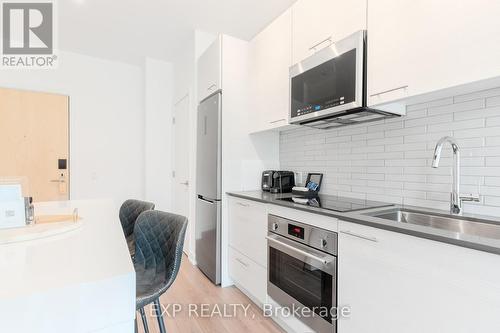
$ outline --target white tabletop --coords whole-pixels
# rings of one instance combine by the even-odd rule
[[[77,207],[81,218],[81,227],[58,235],[22,242],[0,245],[0,332],[7,328],[17,332],[69,332],[65,322],[80,322],[70,331],[77,332],[98,331],[108,327],[133,321],[135,310],[135,274],[118,216],[118,207],[110,200],[96,200],[92,201],[79,201],[40,203],[35,205],[35,215],[64,214],[70,213]],[[24,318],[34,318],[27,322]]]

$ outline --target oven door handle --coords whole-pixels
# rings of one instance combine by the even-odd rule
[[[333,261],[332,259],[326,258],[321,258],[317,256],[300,249],[297,248],[275,239],[273,237],[267,236],[266,237],[267,240],[280,245],[281,246],[293,251],[294,252],[301,255],[305,256],[309,258],[317,261],[325,265],[327,265]]]

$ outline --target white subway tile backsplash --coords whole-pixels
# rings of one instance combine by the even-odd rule
[[[473,100],[478,99],[482,99],[495,96],[500,96],[500,87],[496,88],[487,90],[483,90],[475,92],[462,95],[455,96],[454,98],[454,102],[457,103]]]
[[[486,127],[484,128],[470,129],[454,131],[454,136],[457,138],[467,138],[480,137],[495,136],[499,134],[500,132],[500,127]]]
[[[487,107],[500,106],[500,95],[498,96],[491,97],[486,99],[486,105]]]
[[[486,119],[486,126],[490,127],[493,126],[500,126],[500,117],[491,117]],[[500,114],[500,111],[499,112]]]
[[[483,118],[496,116],[500,114],[500,107],[491,107],[489,108],[482,109],[476,110],[474,110],[474,112],[467,111],[454,113],[454,120],[457,121],[472,119],[479,118]]]
[[[405,118],[407,120],[415,118],[422,118],[427,116],[427,109],[422,109],[420,110],[407,110],[407,112]]]
[[[407,143],[415,143],[424,142],[431,143],[433,146],[441,137],[446,136],[452,136],[452,132],[451,130],[449,131],[443,131],[431,133],[427,133],[416,135],[408,135],[404,136],[404,142]]]
[[[486,166],[500,166],[500,156],[496,156],[494,157],[486,157]]]
[[[478,156],[500,156],[500,147],[490,147],[470,148],[466,148],[462,149],[462,156],[466,157],[467,156],[471,157]]]
[[[428,128],[428,132],[439,132],[441,133],[445,131],[454,130],[481,128],[485,126],[485,120],[483,119],[470,119],[472,120],[461,121],[457,121],[441,124],[429,125]]]
[[[453,113],[462,111],[475,110],[479,109],[484,108],[485,104],[484,99],[476,99],[478,100],[473,100],[460,103],[451,104],[443,105],[445,106],[432,107],[428,109],[428,115],[430,116],[442,114],[447,113]]]
[[[500,174],[499,177],[485,177],[485,185],[493,186],[497,186],[500,187]]]
[[[495,197],[485,196],[484,199],[484,203],[487,205],[495,206],[499,206],[500,208],[500,197]]]
[[[406,120],[404,122],[405,127],[411,127],[425,125],[429,124],[433,124],[448,123],[453,121],[453,114],[444,114],[442,115],[434,116],[421,118]]]
[[[426,129],[426,126],[417,126],[419,127],[401,128],[403,129],[385,131],[385,136],[388,137],[395,137],[404,136],[408,135],[425,133]]]
[[[400,167],[392,167],[385,166],[381,167],[372,167],[366,168],[365,172],[367,173],[374,174],[403,174],[404,168]]]
[[[453,103],[453,97],[448,98],[440,99],[424,103],[417,104],[411,105],[407,107],[407,111],[412,112],[410,111],[425,109],[442,106],[444,105],[448,105]]]
[[[390,130],[394,130],[403,128],[403,122],[397,121],[399,122],[388,122],[390,123],[384,122],[383,123],[377,122],[367,126],[369,127],[367,128],[368,132],[381,132]],[[397,118],[395,119],[399,119],[401,118]]]
[[[496,88],[408,106],[407,116],[334,130],[319,130],[301,127],[280,133],[280,160],[282,168],[305,172],[323,172],[325,176],[322,188],[322,193],[442,209],[449,210],[449,194],[452,183],[452,167],[453,161],[450,147],[446,146],[443,151],[439,169],[430,168],[436,141],[443,136],[455,136],[462,148],[462,166],[461,177],[463,193],[482,194],[482,201],[478,204],[464,206],[466,211],[485,215],[500,214],[500,88]]]
[[[498,137],[490,137],[486,138],[486,146],[500,146],[500,136],[496,136]]]

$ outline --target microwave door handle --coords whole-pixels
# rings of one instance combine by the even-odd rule
[[[332,262],[332,260],[331,259],[321,258],[319,257],[302,250],[277,240],[271,237],[267,236],[266,237],[267,240],[284,247],[298,254],[302,255],[326,265]]]

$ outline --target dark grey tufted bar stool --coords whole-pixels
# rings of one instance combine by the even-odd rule
[[[146,211],[139,216],[134,228],[135,246],[135,252],[134,265],[136,273],[136,309],[140,311],[144,327],[146,333],[149,333],[145,315],[144,306],[153,303],[155,308],[160,331],[162,333],[166,332],[165,326],[161,315],[162,311],[159,299],[162,294],[172,285],[180,269],[184,239],[188,221],[186,217],[174,214],[158,211]]]
[[[139,215],[145,211],[152,210],[156,207],[153,203],[137,200],[129,199],[124,202],[120,208],[119,214],[119,218],[124,232],[131,257],[133,258],[134,256],[135,249],[133,231],[134,233],[134,226]]]

